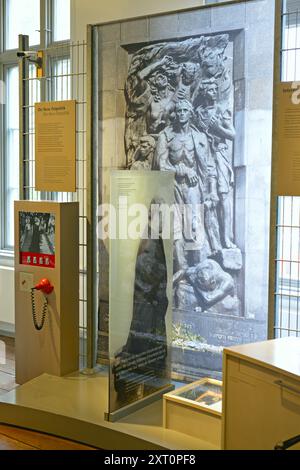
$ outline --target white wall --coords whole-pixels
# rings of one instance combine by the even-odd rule
[[[7,323],[14,324],[14,269],[7,267],[0,267],[0,330],[2,327],[2,323]]]
[[[94,24],[136,17],[146,15],[166,12],[194,7],[203,5],[204,0],[119,0],[72,0],[71,15],[71,36],[72,40],[84,40],[86,37],[86,24]]]

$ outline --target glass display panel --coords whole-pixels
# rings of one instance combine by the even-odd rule
[[[126,171],[114,171],[111,176],[111,202],[109,226],[110,277],[109,306],[110,323],[109,336],[110,382],[109,411],[111,413],[165,388],[170,382],[170,362],[169,345],[171,341],[172,309],[172,258],[173,246],[168,214],[165,222],[162,209],[164,204],[167,209],[173,202],[173,174],[141,171],[134,175]],[[103,229],[107,222],[103,221]]]

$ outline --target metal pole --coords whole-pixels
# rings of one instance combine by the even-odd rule
[[[97,129],[96,120],[97,98],[93,92],[93,85],[95,82],[94,78],[96,74],[96,61],[93,60],[93,56],[95,37],[93,28],[90,24],[87,29],[87,123],[86,155],[87,175],[87,273],[87,368],[92,369],[96,366],[97,346],[97,311],[98,307],[97,290],[97,244],[96,227],[97,195],[97,159],[95,153],[97,142]]]
[[[276,303],[275,300],[276,276],[277,240],[277,226],[278,206],[277,208],[278,197],[276,193],[277,170],[278,154],[277,131],[278,99],[278,85],[281,81],[281,75],[282,23],[282,0],[275,0],[275,33],[274,56],[274,77],[273,88],[274,92],[273,103],[273,127],[272,150],[272,165],[271,188],[271,205],[270,228],[269,270],[269,304],[268,327],[268,339],[274,339],[275,312]]]
[[[28,81],[29,73],[29,64],[27,59],[21,58],[19,64],[19,198],[22,200],[29,199],[29,190],[24,187],[28,186],[29,178],[29,164],[24,162],[29,159],[29,137],[28,133],[29,129],[29,115],[28,111],[29,99],[29,85]],[[25,35],[19,35],[19,51],[25,51],[29,50],[29,36]]]

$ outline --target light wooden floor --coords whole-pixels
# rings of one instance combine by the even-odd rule
[[[93,450],[92,448],[74,442],[35,432],[0,424],[0,446],[0,450]],[[2,395],[14,389],[17,385],[15,382],[15,364],[14,343],[14,339],[5,337],[0,337],[0,341],[4,341],[6,346],[6,364],[0,364],[0,400]],[[1,415],[0,417],[0,422],[1,424]]]

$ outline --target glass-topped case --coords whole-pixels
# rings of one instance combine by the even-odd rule
[[[205,378],[200,380],[184,386],[179,388],[174,391],[167,394],[165,396],[173,401],[189,404],[189,403],[194,407],[196,406],[203,409],[214,413],[221,414],[222,410],[222,382],[220,381],[208,378]]]

